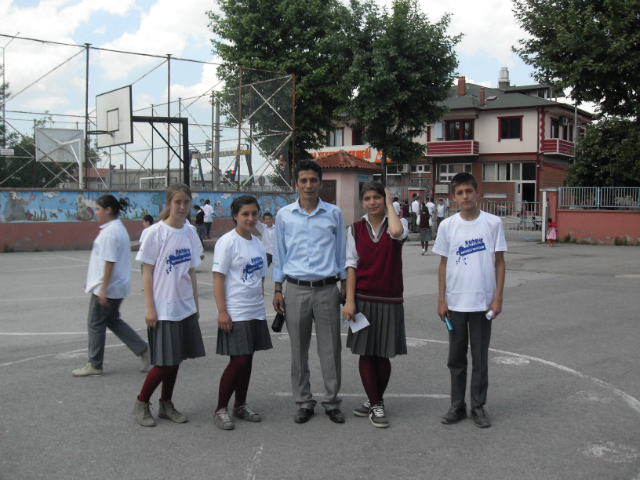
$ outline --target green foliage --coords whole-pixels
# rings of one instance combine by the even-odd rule
[[[301,158],[306,150],[320,148],[325,142],[325,132],[331,128],[336,110],[346,102],[348,90],[342,80],[350,65],[345,26],[350,24],[351,11],[338,0],[216,0],[222,14],[208,12],[210,20],[209,27],[216,36],[212,41],[214,53],[220,56],[224,64],[218,71],[218,76],[232,82],[238,66],[295,74],[296,144],[296,157]],[[270,122],[266,119],[261,126],[257,117],[257,131],[268,131]],[[252,80],[245,81],[243,71],[243,85]]]
[[[288,186],[284,179],[285,177],[285,166],[278,164],[274,166],[274,173],[266,174],[266,178],[267,177],[271,185],[283,187]]]
[[[560,88],[571,87],[573,98],[579,102],[588,101],[598,103],[602,113],[610,115],[633,116],[637,118],[640,114],[640,75],[640,1],[633,0],[514,0],[514,13],[517,20],[531,38],[519,40],[520,48],[512,48],[525,63],[536,68],[535,79],[542,83],[548,83]]]
[[[352,43],[354,59],[348,77],[354,91],[349,108],[349,115],[365,128],[364,137],[374,148],[382,151],[385,157],[399,163],[408,163],[425,155],[426,145],[413,141],[423,134],[428,123],[434,122],[447,112],[441,103],[447,96],[457,64],[454,49],[461,37],[445,34],[451,18],[447,14],[436,24],[430,23],[427,16],[421,12],[416,0],[395,0],[392,5],[392,11],[380,10],[373,1],[360,7],[361,22],[357,25]]]
[[[576,149],[576,161],[569,169],[567,175],[567,184],[571,186],[640,186],[640,129],[635,121],[614,117],[602,119],[598,122],[589,126],[584,137],[580,139]]]

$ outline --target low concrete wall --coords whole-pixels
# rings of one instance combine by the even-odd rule
[[[557,218],[557,236],[560,241],[568,234],[577,239],[605,244],[614,244],[616,238],[625,239],[632,244],[640,243],[640,212],[636,211],[590,210],[556,209],[555,214]]]
[[[96,200],[102,195],[111,194],[117,197],[126,198],[129,202],[129,207],[120,215],[132,241],[138,240],[142,229],[142,217],[150,213],[155,219],[164,206],[165,192],[149,191],[114,192],[100,190],[96,191],[80,190],[38,190],[0,189],[0,251],[70,250],[75,249],[91,249],[94,241],[99,232],[99,226],[95,217]],[[246,192],[210,192],[196,191],[194,195],[194,204],[202,204],[208,199],[213,207],[215,216],[211,231],[211,238],[219,237],[235,227],[230,212],[230,206],[232,199]],[[282,192],[250,192],[257,198],[263,212],[269,211],[277,217],[277,211],[295,200],[295,194]]]

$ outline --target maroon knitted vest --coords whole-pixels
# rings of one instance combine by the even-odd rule
[[[380,228],[384,231],[377,243],[372,240],[371,228],[364,218],[354,223],[352,229],[359,258],[356,270],[356,299],[384,303],[403,303],[402,252],[403,242],[394,241],[387,232],[387,222],[386,218]]]

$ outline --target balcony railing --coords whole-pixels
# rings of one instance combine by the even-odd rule
[[[546,139],[542,141],[541,150],[543,153],[552,154],[563,155],[573,157],[574,155],[574,143],[565,140],[557,139]]]
[[[449,156],[479,156],[479,142],[472,140],[460,140],[458,141],[451,141],[429,142],[427,144],[427,155],[440,157]]]

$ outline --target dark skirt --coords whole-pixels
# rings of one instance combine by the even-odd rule
[[[239,355],[250,355],[259,350],[267,350],[273,348],[266,320],[252,320],[248,321],[243,321],[233,322],[233,327],[231,332],[227,333],[218,328],[216,353],[220,355],[236,356]]]
[[[191,358],[205,357],[205,351],[197,314],[194,314],[180,321],[168,321],[166,320],[158,321],[155,328],[147,327],[150,356],[150,364],[158,366],[168,366],[179,365],[183,360]]]
[[[426,228],[428,229],[423,229],[419,230],[419,239],[421,242],[425,242],[433,240],[432,239],[432,233],[430,228]]]
[[[402,303],[384,303],[364,301],[356,299],[357,311],[362,313],[371,324],[354,334],[349,328],[346,346],[351,349],[352,353],[359,355],[374,355],[386,358],[392,358],[398,355],[407,354],[406,338],[404,320],[404,309]]]

